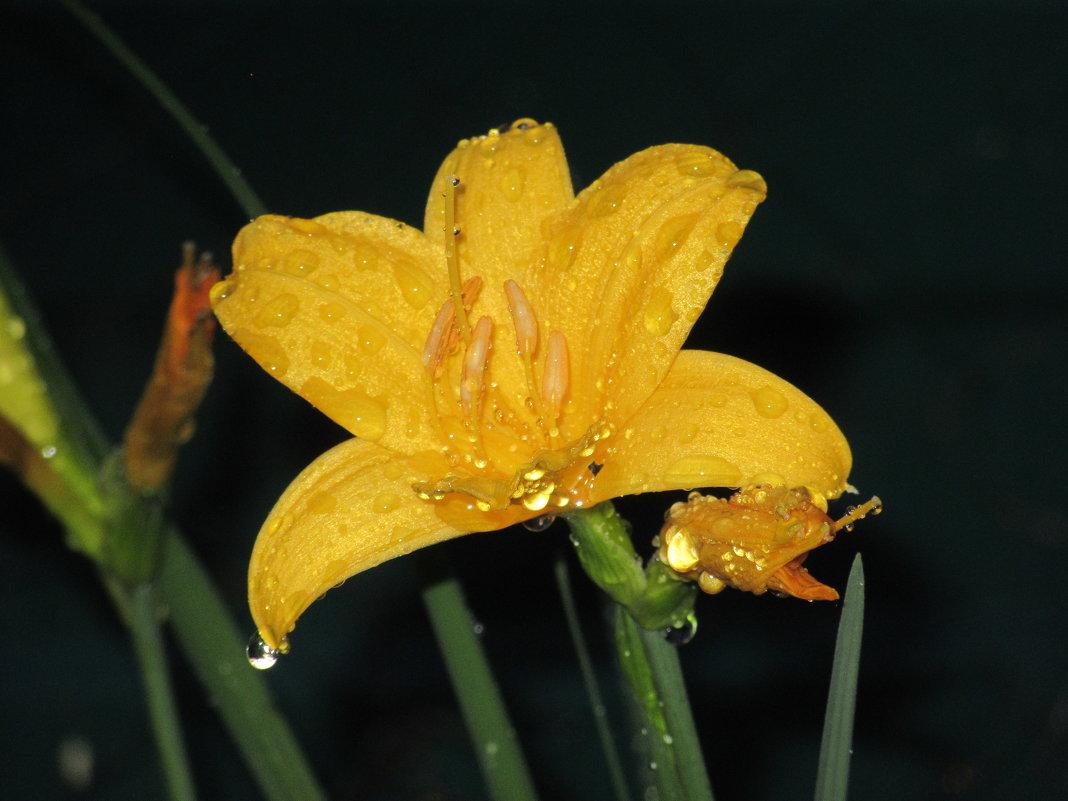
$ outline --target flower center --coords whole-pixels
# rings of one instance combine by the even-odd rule
[[[452,175],[445,183],[445,251],[450,293],[430,327],[422,357],[429,399],[447,462],[456,472],[441,479],[415,485],[416,493],[425,500],[440,501],[453,492],[470,495],[479,511],[500,510],[517,503],[530,512],[567,505],[572,499],[562,492],[563,472],[594,453],[595,443],[609,433],[606,426],[595,426],[574,442],[562,441],[560,425],[571,382],[568,342],[564,334],[554,329],[544,338],[534,307],[516,280],[507,280],[501,288],[514,332],[514,352],[493,353],[497,322],[488,314],[475,319],[471,312],[484,288],[481,275],[463,279],[460,268],[462,230],[456,218],[456,193],[462,189],[459,179]]]

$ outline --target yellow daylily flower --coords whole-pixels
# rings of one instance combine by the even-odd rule
[[[399,222],[359,212],[337,212],[309,220],[266,215],[245,226],[234,243],[234,274],[213,289],[214,310],[226,331],[268,371],[356,436],[316,459],[286,490],[259,532],[249,571],[249,606],[266,647],[282,651],[297,619],[314,600],[344,579],[393,557],[466,533],[499,529],[540,515],[565,513],[625,494],[685,488],[763,484],[806,487],[828,498],[841,494],[852,462],[847,442],[829,416],[802,392],[761,368],[728,355],[680,349],[766,188],[762,178],[707,147],[673,144],[653,147],[625,159],[575,197],[556,128],[522,119],[505,129],[458,143],[432,182],[423,232]]]

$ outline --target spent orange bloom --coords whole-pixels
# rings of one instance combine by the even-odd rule
[[[466,533],[499,529],[542,514],[561,514],[629,493],[701,487],[804,486],[827,498],[841,494],[852,462],[847,442],[827,414],[798,389],[755,365],[723,354],[680,349],[766,188],[763,178],[706,147],[672,144],[650,148],[622,161],[575,197],[556,128],[524,120],[460,143],[446,159],[432,184],[423,232],[399,222],[359,212],[332,213],[311,220],[263,216],[242,229],[234,244],[234,273],[213,289],[214,310],[226,331],[265,368],[355,436],[315,460],[287,489],[260,530],[249,569],[250,607],[266,647],[282,651],[297,619],[316,598],[346,578],[396,556]]]

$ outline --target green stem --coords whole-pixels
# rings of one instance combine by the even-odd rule
[[[253,669],[244,658],[247,637],[238,630],[206,572],[177,532],[172,530],[165,534],[162,572],[158,581],[161,601],[168,605],[172,629],[187,658],[212,699],[265,796],[272,801],[320,801],[326,797],[316,781],[286,721],[278,711],[268,691],[264,676]]]
[[[182,738],[181,729],[165,654],[165,647],[161,633],[155,596],[150,585],[143,584],[129,591],[120,591],[144,686],[149,713],[171,801],[192,801],[196,798],[189,762]]]
[[[617,604],[615,630],[617,651],[626,681],[630,685],[641,712],[648,761],[661,801],[712,801],[712,793],[675,646],[663,639],[666,628],[692,625],[693,588],[688,584],[669,580],[660,564],[654,561],[647,570],[642,570],[623,520],[616,513],[609,502],[567,516],[581,565]]]
[[[423,599],[440,649],[478,758],[491,797],[499,801],[535,801],[537,795],[522,752],[480,641],[474,629],[461,587],[447,562],[435,551],[423,551],[418,556],[424,575]]]
[[[852,739],[862,635],[865,594],[864,574],[861,555],[855,557],[849,576],[836,642],[831,679],[820,750],[815,796],[816,801],[845,801],[848,794],[848,784],[852,751]]]
[[[199,149],[225,183],[248,217],[252,218],[267,213],[266,208],[239,170],[227,156],[222,149],[174,94],[122,40],[95,15],[75,0],[63,0],[64,5],[90,33],[94,35],[127,70],[132,74],[175,120]]]
[[[567,562],[562,558],[558,558],[554,566],[555,575],[566,617],[568,628],[576,653],[598,736],[607,765],[615,797],[619,801],[630,801],[631,797],[615,741],[608,722],[606,708],[598,684],[590,655],[582,631],[571,586]]]

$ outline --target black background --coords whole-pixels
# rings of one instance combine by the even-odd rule
[[[854,485],[885,500],[886,510],[808,561],[815,575],[841,588],[855,551],[866,558],[868,603],[853,769],[854,798],[1000,798],[1068,792],[1068,649],[1065,644],[1068,513],[1064,499],[1065,418],[1068,15],[1058,3],[737,4],[693,3],[410,3],[184,2],[152,8],[115,0],[94,6],[210,129],[274,212],[305,216],[354,207],[419,224],[430,178],[456,140],[526,115],[558,124],[578,188],[633,151],[671,140],[711,145],[766,177],[770,189],[690,343],[757,361],[810,393],[837,419],[855,451]],[[150,367],[182,240],[216,252],[223,264],[243,215],[197,152],[161,109],[69,16],[49,3],[17,2],[0,11],[0,237],[33,293],[67,363],[111,437],[118,439]],[[163,794],[137,676],[125,635],[86,561],[64,549],[61,532],[9,475],[0,475],[0,786],[9,798],[147,798]],[[334,799],[481,799],[484,792],[406,560],[397,560],[350,581],[302,618],[292,653],[268,678]],[[838,608],[728,592],[700,601],[701,632],[682,653],[718,799],[810,799]],[[551,577],[551,562],[567,540],[561,523],[538,535],[519,530],[468,537],[443,547],[459,567],[545,799],[610,798]],[[170,508],[242,621],[246,558],[260,522],[289,479],[345,433],[265,375],[222,335],[216,379],[180,468]],[[185,663],[174,661],[198,782],[205,799],[259,797]],[[62,785],[55,752],[69,738],[85,738],[96,755],[95,783],[82,793]],[[649,495],[620,503],[644,540],[674,497]],[[580,592],[608,686],[615,690],[595,593]]]

